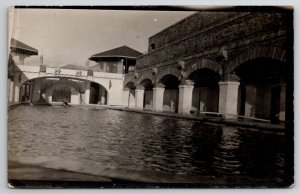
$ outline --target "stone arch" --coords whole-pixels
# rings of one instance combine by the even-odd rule
[[[135,82],[131,81],[129,81],[125,84],[124,82],[124,88],[127,89],[131,89],[131,90],[135,89],[136,85]]]
[[[148,71],[144,73],[141,73],[141,75],[138,79],[137,81],[138,85],[141,85],[142,82],[147,79],[151,81],[153,84],[155,79],[155,78],[153,74],[151,73],[153,72]]]
[[[230,69],[230,71],[234,71],[238,66],[248,61],[258,58],[269,58],[273,59],[278,60],[285,63],[287,58],[285,50],[277,47],[258,47],[246,51],[236,57],[234,60],[230,61],[228,65]]]
[[[136,85],[136,79],[134,74],[126,74],[123,85],[124,85],[124,89],[126,86],[127,85],[131,82],[135,85]]]
[[[69,86],[79,92],[81,91],[81,87],[80,85],[76,83],[72,83],[72,81],[68,80],[60,80],[53,83],[54,84],[49,84],[44,87],[46,88],[42,88],[42,90],[47,91],[47,90],[52,88],[53,87],[54,87],[59,84],[65,84]],[[49,83],[51,83],[50,81]]]
[[[181,78],[181,76],[179,70],[173,67],[166,67],[168,68],[160,69],[159,68],[158,73],[156,77],[155,82],[157,85],[160,82],[161,78],[162,78],[166,75],[171,74],[169,75],[174,75],[179,81]]]
[[[191,75],[190,74],[199,69],[203,69],[204,68],[209,69],[218,73],[220,72],[221,68],[220,64],[213,60],[206,58],[198,58],[198,59],[190,61],[189,60],[186,64],[186,73],[187,77]]]

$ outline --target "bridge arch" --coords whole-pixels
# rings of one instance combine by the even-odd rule
[[[52,103],[53,96],[53,92],[55,89],[65,87],[67,91],[69,88],[72,94],[71,95],[71,104],[107,104],[109,97],[109,90],[106,89],[106,87],[96,82],[91,80],[73,77],[55,76],[42,76],[37,78],[29,79],[26,81],[21,82],[19,93],[19,99],[24,102],[41,103]]]

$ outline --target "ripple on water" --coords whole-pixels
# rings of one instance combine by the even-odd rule
[[[283,174],[284,156],[283,137],[273,134],[262,134],[258,131],[244,131],[231,127],[210,126],[198,122],[148,115],[112,110],[98,110],[71,108],[66,110],[61,107],[22,106],[9,111],[8,133],[9,137],[9,157],[13,159],[17,156],[30,157],[42,156],[48,158],[57,157],[63,159],[71,159],[75,161],[89,161],[101,166],[102,168],[135,170],[140,173],[149,172],[157,172],[163,174],[198,176],[209,175],[213,176],[232,175],[245,175],[254,177],[273,177],[277,180],[282,180]],[[85,166],[86,170],[90,166]]]

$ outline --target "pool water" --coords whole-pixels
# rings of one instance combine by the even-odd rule
[[[158,177],[164,176],[169,177],[203,177],[208,176],[217,178],[222,177],[248,177],[254,180],[262,178],[268,180],[272,183],[279,183],[283,181],[284,161],[284,134],[267,133],[256,130],[239,129],[235,127],[215,125],[207,125],[197,121],[186,120],[108,109],[93,109],[74,107],[69,108],[45,106],[27,106],[23,105],[9,111],[8,131],[9,139],[9,160],[16,160],[20,158],[58,158],[62,161],[86,161],[94,165],[87,165],[83,168],[93,171],[98,167],[106,170],[105,172],[113,171],[115,176],[125,177],[130,176],[131,171],[138,175],[154,174]]]

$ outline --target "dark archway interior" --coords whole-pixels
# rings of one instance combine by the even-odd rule
[[[236,75],[238,75],[243,83],[269,83],[267,84],[279,83],[281,79],[282,80],[286,80],[286,71],[285,67],[282,62],[276,60],[264,58],[258,58],[260,59],[255,59],[244,63],[237,67],[234,71]]]
[[[179,87],[180,82],[176,76],[169,74],[161,78],[160,82],[165,85],[164,95],[163,104],[163,110],[166,111],[174,112],[178,112],[178,106],[179,90],[178,85]]]
[[[150,79],[146,79],[144,80],[139,84],[143,86],[145,90],[144,95],[143,108],[150,109],[152,109],[153,103],[153,86],[154,86],[151,80]]]
[[[90,90],[90,96],[89,103],[92,104],[107,104],[107,92],[105,88],[99,84],[92,82],[91,81]]]
[[[153,90],[154,85],[153,84],[151,80],[150,79],[146,79],[144,80],[139,84],[142,85],[145,89],[146,91]]]
[[[189,79],[193,81],[194,82],[196,87],[209,86],[214,85],[218,85],[218,83],[220,80],[220,75],[216,72],[210,69],[204,68],[203,69],[199,69],[193,72],[189,75]]]
[[[200,69],[196,70],[190,74],[188,78],[194,82],[194,86],[192,100],[192,111],[201,112],[218,112],[219,98],[219,90],[218,83],[220,80],[220,75],[216,72],[212,70],[207,68],[202,68],[204,69]]]
[[[163,85],[164,84],[166,89],[178,89],[178,87],[180,83],[180,82],[176,76],[169,74],[164,76],[163,76],[160,81]]]
[[[67,85],[62,85],[57,87],[53,90],[52,101],[55,102],[66,102],[70,103],[71,101],[71,90],[69,86]]]
[[[251,60],[244,63],[239,66],[234,70],[235,74],[239,76],[241,80],[239,100],[239,114],[249,117],[253,117],[265,119],[274,121],[282,119],[283,115],[285,111],[285,93],[286,71],[284,63],[277,60],[265,58],[260,58]]]
[[[131,90],[135,90],[136,88],[136,87],[133,82],[128,82],[125,86],[125,88],[127,88]]]

